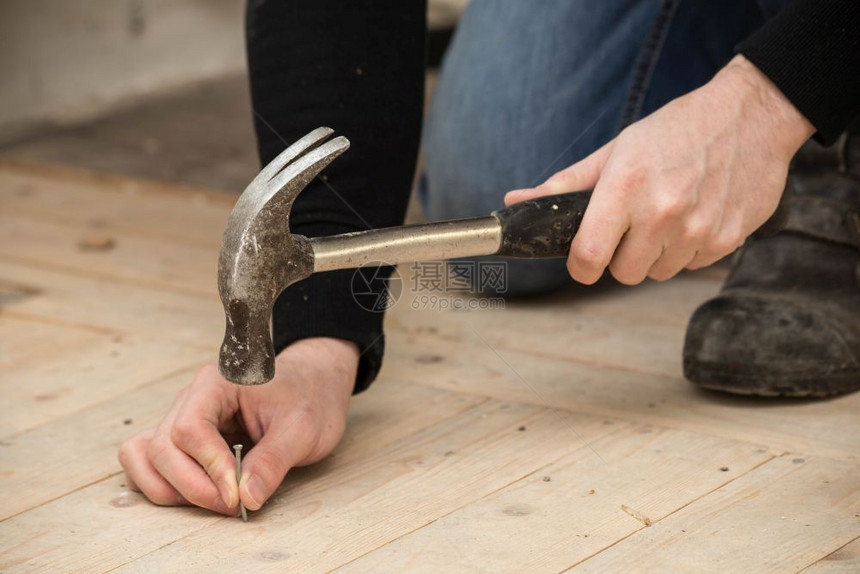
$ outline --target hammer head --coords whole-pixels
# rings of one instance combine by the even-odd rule
[[[226,318],[225,336],[220,350],[219,371],[231,382],[246,385],[262,384],[272,379],[275,371],[275,355],[271,332],[271,311],[277,296],[288,286],[311,275],[313,271],[313,252],[307,237],[290,234],[289,217],[291,208],[298,194],[332,161],[350,146],[345,137],[330,138],[333,132],[330,128],[318,128],[290,146],[261,171],[240,196],[232,212],[225,230],[218,263],[218,287]]]

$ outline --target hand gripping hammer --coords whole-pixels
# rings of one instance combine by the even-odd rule
[[[274,377],[275,355],[270,328],[271,307],[282,290],[316,272],[353,268],[376,263],[395,264],[405,262],[485,255],[522,258],[565,257],[590,199],[590,192],[564,194],[529,200],[495,211],[488,216],[364,231],[311,239],[290,233],[289,219],[291,207],[298,195],[324,168],[350,146],[345,137],[332,137],[332,129],[318,128],[289,147],[261,171],[240,196],[226,226],[218,263],[218,286],[226,317],[226,331],[219,358],[219,370],[228,380],[245,385],[263,384]]]

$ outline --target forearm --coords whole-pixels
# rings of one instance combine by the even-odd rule
[[[860,116],[860,4],[855,0],[795,0],[760,30],[738,46],[738,50],[770,79],[793,104],[817,129],[819,139],[825,143],[833,143],[855,117]]]
[[[786,161],[792,157],[801,146],[815,131],[815,127],[764,73],[742,55],[736,55],[702,90],[708,92],[717,107],[733,104],[747,108],[747,115],[759,120],[759,128],[763,133],[773,150],[774,155]]]
[[[247,18],[247,44],[252,97],[261,163],[266,164],[287,145],[318,126],[329,126],[352,141],[352,148],[301,193],[292,210],[290,226],[293,233],[318,236],[401,224],[408,200],[420,135],[423,93],[425,7],[423,2],[381,1],[294,0],[289,2],[249,3]],[[276,303],[273,318],[275,341],[278,350],[297,339],[314,336],[331,336],[356,342],[364,353],[359,390],[374,377],[382,356],[382,314],[364,310],[353,300],[350,287],[352,271],[340,271],[315,275],[288,288]]]

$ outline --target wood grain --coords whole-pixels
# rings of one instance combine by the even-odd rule
[[[384,373],[408,380],[454,391],[490,395],[508,400],[567,409],[684,429],[742,441],[752,441],[780,451],[809,452],[860,461],[860,393],[821,401],[771,400],[734,396],[703,391],[683,379],[679,373],[669,376],[643,373],[571,360],[563,360],[497,347],[473,333],[442,326],[434,334],[413,330],[406,336],[389,338],[389,353]]]
[[[220,300],[167,291],[153,287],[133,286],[104,278],[64,273],[0,260],[0,276],[34,294],[0,305],[2,313],[12,317],[82,328],[90,328],[99,332],[117,335],[130,334],[142,335],[161,341],[173,341],[215,352],[220,344],[224,327],[224,315]]]
[[[318,571],[331,569],[427,524],[477,498],[481,498],[557,460],[566,453],[581,449],[583,457],[598,457],[583,444],[617,429],[618,425],[606,426],[601,419],[531,407],[492,401],[385,448],[341,473],[332,472],[295,485],[254,518],[254,527],[238,533],[232,524],[220,524],[163,548],[129,565],[128,571],[179,570],[194,568],[242,569],[251,565],[257,571]],[[281,557],[275,561],[266,561],[272,554]],[[272,532],[273,536],[260,536],[261,532]]]
[[[70,327],[18,319],[0,315],[0,378],[3,388],[0,398],[0,438],[7,437],[85,408],[123,395],[149,382],[215,359],[212,353],[178,344],[144,338],[134,335],[107,335]]]
[[[846,545],[830,554],[803,570],[804,574],[846,574],[850,573],[855,574],[860,571],[860,536]]]
[[[246,524],[199,510],[155,507],[127,489],[115,453],[122,439],[160,419],[178,389],[189,383],[200,362],[213,360],[223,331],[223,313],[215,292],[214,262],[232,199],[196,190],[124,178],[0,163],[0,391],[0,561],[0,571],[205,571],[426,570],[558,571],[570,567],[586,570],[855,571],[860,533],[860,394],[823,401],[764,401],[701,392],[681,378],[680,351],[688,314],[718,290],[725,267],[634,288],[568,289],[540,298],[505,301],[505,310],[428,312],[412,310],[408,268],[401,268],[408,290],[387,317],[387,359],[373,389],[353,399],[346,436],[333,454],[315,466],[292,470],[274,498]]]
[[[143,236],[121,230],[83,229],[79,226],[27,218],[0,216],[0,256],[9,261],[77,275],[111,280],[211,298],[218,298],[216,279],[217,253],[212,248],[181,244],[167,239]]]
[[[593,443],[592,447],[600,454],[601,460],[580,449],[499,491],[476,501],[347,565],[342,572],[375,572],[381,563],[390,571],[429,572],[449,571],[538,572],[560,571],[599,552],[635,532],[655,524],[685,505],[726,484],[773,457],[767,450],[759,446],[685,432],[646,426],[626,427]]]
[[[221,195],[189,190],[180,186],[167,186],[124,177],[95,175],[71,177],[51,175],[51,168],[43,172],[32,167],[13,166],[0,170],[0,202],[4,213],[13,213],[17,216],[65,224],[73,223],[83,229],[94,229],[103,231],[122,230],[143,236],[218,249],[233,198]]]
[[[642,530],[574,568],[573,572],[601,572],[621,570],[633,563],[643,571],[677,570],[703,572],[750,571],[793,571],[798,570],[837,550],[860,535],[860,481],[860,466],[829,459],[789,455],[779,457],[681,510],[650,528]]]

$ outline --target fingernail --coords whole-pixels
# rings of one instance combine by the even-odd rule
[[[237,502],[234,497],[234,488],[227,479],[222,479],[218,484],[218,488],[221,499],[228,508],[232,508],[236,506]]]
[[[251,504],[245,505],[254,510],[258,510],[262,505],[265,502],[266,492],[265,486],[261,478],[255,474],[243,476],[241,481],[250,500]]]

